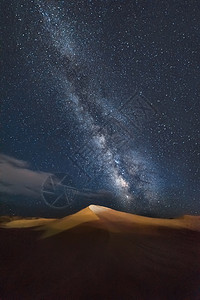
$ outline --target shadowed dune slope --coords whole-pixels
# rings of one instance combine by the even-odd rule
[[[154,219],[116,211],[105,207],[91,205],[73,215],[60,219],[22,218],[0,217],[0,299],[108,299],[181,300],[200,300],[200,217],[186,216],[175,219]]]

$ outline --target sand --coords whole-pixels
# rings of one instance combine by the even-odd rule
[[[91,205],[76,214],[59,219],[31,218],[18,218],[0,217],[0,299],[109,299],[180,300],[200,300],[200,216],[185,216],[175,219],[154,219],[116,211],[105,207]]]

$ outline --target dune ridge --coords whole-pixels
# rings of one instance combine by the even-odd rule
[[[68,230],[74,227],[78,226],[83,223],[93,222],[93,226],[95,221],[104,221],[104,226],[107,225],[107,229],[117,231],[119,232],[120,224],[123,224],[123,230],[125,227],[125,225],[134,226],[134,225],[167,227],[170,228],[183,228],[198,231],[200,231],[200,216],[185,215],[181,217],[172,219],[165,219],[146,217],[129,213],[118,211],[107,207],[96,205],[91,205],[87,207],[76,213],[59,219],[53,218],[26,218],[14,217],[13,221],[11,217],[8,222],[8,217],[0,217],[0,228],[21,228],[40,227],[37,229],[45,231],[42,237],[48,237],[63,231]],[[115,224],[115,229],[111,224]]]

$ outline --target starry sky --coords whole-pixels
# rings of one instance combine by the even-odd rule
[[[102,205],[129,212],[152,216],[173,216],[181,214],[200,214],[199,189],[199,136],[200,132],[199,115],[199,90],[200,66],[199,62],[200,28],[200,8],[198,0],[158,1],[116,0],[40,1],[8,1],[2,0],[1,5],[2,48],[1,53],[1,85],[2,89],[1,114],[1,152],[0,157],[1,167],[0,188],[2,203],[1,213],[32,215],[58,215],[67,214],[80,209],[92,203]],[[49,174],[67,174],[67,185],[74,187],[79,191],[79,197],[74,198],[68,207],[59,210],[55,207],[49,207],[41,196],[41,188]]]

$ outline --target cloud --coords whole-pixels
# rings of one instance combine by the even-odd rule
[[[38,197],[40,194],[42,184],[49,175],[49,173],[34,171],[30,169],[28,164],[26,161],[20,160],[0,153],[0,192],[15,195],[21,195],[25,196]]]

